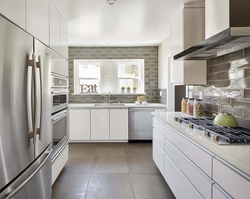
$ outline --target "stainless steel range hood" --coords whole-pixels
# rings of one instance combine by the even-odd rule
[[[193,46],[174,56],[174,60],[206,60],[237,51],[243,49],[250,47],[250,0],[228,0],[229,4],[229,14],[228,18],[229,22],[229,27],[221,32]]]

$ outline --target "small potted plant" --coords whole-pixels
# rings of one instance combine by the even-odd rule
[[[121,93],[124,93],[125,89],[125,87],[123,85],[121,88]]]
[[[130,93],[130,86],[128,86],[127,89],[127,93]]]
[[[135,85],[133,88],[133,93],[136,93],[137,87]]]

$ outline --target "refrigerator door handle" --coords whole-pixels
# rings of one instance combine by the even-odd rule
[[[51,149],[49,150],[44,152],[44,155],[46,155],[46,157],[43,161],[30,176],[23,181],[17,188],[13,189],[8,193],[5,195],[4,199],[10,199],[20,191],[34,176],[39,172],[50,157],[50,153],[51,154],[53,149]],[[0,198],[2,199],[2,197]]]
[[[31,87],[30,89],[29,87],[28,89],[27,96],[28,94],[27,105],[29,110],[28,111],[30,114],[30,117],[28,116],[28,120],[29,126],[31,126],[30,123],[32,123],[32,130],[33,131],[29,132],[28,137],[29,139],[33,138],[33,142],[34,146],[36,142],[37,124],[37,121],[36,123],[37,117],[37,82],[36,65],[36,56],[34,52],[32,55],[32,60],[29,60],[28,62],[28,66],[30,66],[34,69],[32,69],[32,73],[34,74],[34,99],[33,101],[34,105],[32,106],[31,102],[32,92],[32,77],[31,78],[31,86],[28,82],[28,87],[30,86]],[[31,107],[33,107],[34,107],[33,116],[31,113]],[[31,119],[29,118],[32,117],[32,121],[30,121]]]
[[[39,125],[37,129],[36,134],[39,134],[39,138],[41,141],[41,128],[42,112],[42,80],[41,65],[41,58],[42,57],[38,56],[38,62],[36,62],[36,68],[38,68],[39,72],[39,88],[40,86],[39,91],[40,91],[38,95],[39,100],[37,100],[37,104],[39,101],[38,107],[39,105]]]

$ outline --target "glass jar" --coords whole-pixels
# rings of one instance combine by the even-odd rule
[[[203,115],[203,107],[202,100],[200,99],[195,99],[195,101],[193,107],[193,115],[196,117],[202,117]]]
[[[193,108],[194,98],[189,98],[187,104],[187,114],[192,115],[193,115]]]
[[[187,106],[188,98],[182,98],[181,105],[181,110],[183,113],[187,113]]]

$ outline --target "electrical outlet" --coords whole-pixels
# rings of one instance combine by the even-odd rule
[[[162,96],[162,91],[160,91],[159,95]]]

